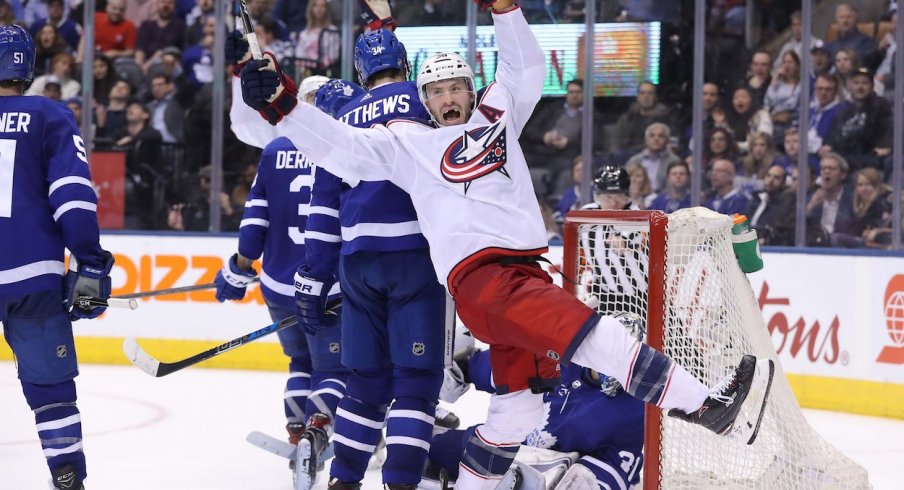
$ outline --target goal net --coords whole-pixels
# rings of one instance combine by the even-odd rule
[[[731,241],[732,218],[703,208],[690,208],[667,215],[658,211],[578,211],[569,213],[565,222],[564,286],[602,314],[628,310],[647,318],[647,342],[666,353],[708,386],[713,386],[735,367],[744,353],[773,359],[777,367],[767,408],[756,442],[752,445],[716,435],[705,429],[664,415],[657,407],[647,406],[644,453],[644,489],[849,489],[870,488],[866,471],[823,440],[807,423],[778,360],[755,297],[734,256]]]

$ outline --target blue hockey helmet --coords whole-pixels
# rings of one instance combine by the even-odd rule
[[[319,109],[335,118],[340,109],[352,100],[363,94],[365,90],[354,83],[339,79],[331,79],[317,90],[315,97],[315,106]]]
[[[411,70],[405,47],[392,32],[386,29],[380,29],[361,34],[355,43],[354,58],[355,69],[358,71],[359,83],[366,88],[368,79],[381,72],[392,69],[398,69],[403,71],[406,79],[410,77]]]
[[[0,81],[25,81],[27,87],[34,78],[34,69],[36,54],[36,48],[33,40],[27,31],[18,25],[0,26]]]

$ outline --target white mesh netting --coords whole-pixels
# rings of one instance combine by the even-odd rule
[[[807,424],[779,362],[749,282],[736,263],[731,244],[732,218],[701,208],[684,209],[668,216],[663,278],[649,278],[651,250],[664,245],[650,242],[648,221],[626,221],[620,213],[601,211],[578,226],[576,245],[565,251],[565,260],[577,265],[577,295],[601,312],[632,311],[647,317],[648,283],[652,280],[664,280],[663,315],[663,351],[708,385],[713,386],[735,367],[743,354],[751,353],[760,358],[769,357],[776,362],[776,371],[766,412],[756,442],[749,446],[667,416],[660,423],[660,487],[664,489],[851,489],[870,488],[865,470],[829,445]],[[580,223],[582,218],[568,219]],[[656,488],[645,483],[644,488]]]

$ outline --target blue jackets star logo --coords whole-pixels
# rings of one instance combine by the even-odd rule
[[[466,192],[472,181],[498,170],[504,175],[508,176],[504,168],[506,161],[506,129],[503,121],[498,121],[492,125],[465,131],[461,138],[454,141],[449,145],[443,155],[441,165],[441,173],[446,180],[455,183],[464,183]]]

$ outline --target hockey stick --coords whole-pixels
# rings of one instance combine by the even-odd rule
[[[157,290],[134,293],[116,296],[115,299],[122,299],[141,298],[158,296],[162,295],[182,293],[215,288],[217,284],[213,283],[204,283],[206,284],[201,284]],[[260,278],[254,278],[251,282],[252,284],[260,281]]]
[[[121,298],[107,298],[105,299],[86,296],[82,296],[75,299],[76,306],[83,307],[95,307],[99,306],[104,307],[121,308],[133,310],[137,309],[138,305],[137,301],[133,299]]]
[[[277,322],[187,358],[170,363],[162,362],[150,356],[143,350],[134,337],[125,338],[123,344],[123,351],[130,362],[143,371],[154,377],[161,377],[183,369],[224,353],[231,350],[283,329],[297,325],[297,321],[294,315]],[[327,310],[332,312],[341,305],[341,298],[327,304]]]
[[[258,60],[262,60],[262,52],[256,35],[251,17],[248,9],[246,0],[238,0],[239,14],[242,22],[246,37],[253,59]]]

